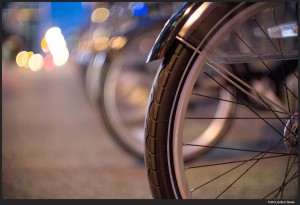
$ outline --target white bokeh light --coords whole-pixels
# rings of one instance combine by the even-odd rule
[[[65,64],[68,60],[69,56],[69,52],[67,48],[65,46],[65,48],[54,54],[53,57],[54,64],[57,66],[61,66]]]
[[[45,35],[45,39],[48,45],[49,50],[51,54],[53,57],[53,61],[56,66],[61,66],[65,64],[68,61],[69,57],[69,52],[67,47],[66,42],[63,35],[62,36],[61,29],[58,27],[53,27],[49,29],[48,29]]]
[[[35,54],[30,58],[29,62],[29,66],[30,70],[31,70],[36,72],[42,69],[44,62],[43,56],[39,54]]]

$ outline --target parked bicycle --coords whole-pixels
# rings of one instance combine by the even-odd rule
[[[298,194],[298,40],[298,2],[189,2],[182,5],[171,17],[159,36],[148,57],[148,62],[163,58],[153,84],[147,110],[145,125],[145,158],[150,187],[154,198],[245,198],[296,199]],[[202,150],[201,158],[193,162],[186,162],[183,155],[186,150]],[[234,120],[227,135],[219,138],[217,134],[229,119]],[[236,110],[234,116],[229,115],[227,110],[234,105]],[[201,99],[208,101],[206,105],[196,103]]]
[[[151,87],[159,62],[154,62],[150,64],[145,63],[148,54],[160,31],[173,11],[172,5],[178,5],[178,3],[169,4],[169,3],[150,2],[142,5],[149,9],[148,13],[143,15],[143,11],[141,6],[140,10],[132,8],[136,4],[133,2],[116,2],[111,4],[110,11],[110,15],[108,21],[97,26],[93,25],[82,39],[86,40],[91,39],[97,34],[99,39],[108,40],[102,42],[103,48],[97,50],[93,49],[85,51],[83,48],[80,56],[81,61],[80,76],[81,76],[87,98],[91,104],[100,115],[109,132],[115,141],[128,153],[140,160],[144,160],[144,121],[147,102]],[[134,16],[132,13],[138,13]],[[120,14],[121,9],[123,14]]]
[[[96,108],[100,113],[107,128],[111,135],[120,146],[131,155],[140,160],[144,160],[144,122],[146,106],[152,83],[156,73],[157,63],[149,65],[145,64],[146,59],[151,47],[165,22],[161,20],[156,21],[143,19],[140,24],[135,28],[121,37],[127,39],[126,45],[120,50],[112,50],[106,53],[102,66],[99,69],[99,57],[104,57],[103,53],[99,53],[95,56],[94,61],[90,65],[87,73],[88,83],[92,83],[92,78],[99,77],[97,83],[95,80],[95,85],[99,86],[91,96],[95,96]],[[99,73],[96,76],[97,68]]]

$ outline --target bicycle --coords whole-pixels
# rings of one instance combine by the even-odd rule
[[[128,153],[138,160],[143,160],[144,156],[144,142],[143,127],[144,123],[145,111],[150,90],[156,71],[156,63],[149,65],[145,64],[147,55],[159,32],[165,21],[142,20],[138,26],[123,36],[127,39],[126,45],[120,50],[113,50],[106,53],[104,58],[103,53],[98,53],[88,70],[88,75],[86,76],[91,78],[87,82],[91,83],[92,78],[98,77],[94,84],[99,87],[94,92],[95,100],[96,108],[101,114],[103,121],[114,140]],[[99,69],[99,55],[103,58],[101,69]]]
[[[155,43],[148,57],[147,62],[163,58],[153,84],[149,100],[145,122],[145,162],[151,191],[154,198],[211,198],[215,199],[226,198],[251,198],[296,199],[298,192],[298,70],[298,22],[298,2],[196,2],[190,2],[182,5],[171,17]],[[229,119],[233,120],[229,133],[221,138],[215,137],[213,130],[205,135],[199,134],[207,126],[207,122],[223,122]],[[198,91],[204,78],[235,99],[229,100],[219,96],[210,96],[210,92]],[[183,156],[184,150],[191,148],[204,151],[196,162],[186,162]],[[236,108],[235,116],[231,117],[220,112],[223,108],[217,105],[221,102],[225,104],[234,104]],[[216,106],[206,109],[194,102],[196,97],[210,99]],[[190,143],[189,136],[199,137],[197,143]],[[192,106],[195,111],[191,113],[186,111]],[[227,84],[233,89],[227,89]]]
[[[120,50],[107,52],[103,63],[99,63],[99,56],[96,56],[94,61],[88,69],[87,76],[92,77],[86,81],[92,83],[92,79],[98,78],[99,82],[94,82],[100,86],[95,93],[99,95],[95,101],[98,110],[103,118],[105,124],[115,141],[126,151],[137,159],[144,160],[144,125],[145,111],[152,83],[156,73],[156,69],[160,61],[154,62],[150,65],[144,63],[148,53],[158,34],[165,21],[160,20],[156,21],[151,20],[150,22],[141,21],[141,25],[128,33],[127,37],[128,41],[124,47]],[[184,156],[186,161],[190,161],[196,158],[202,152],[191,148],[185,151]],[[230,121],[226,120],[219,129],[218,136],[221,137],[226,131]],[[233,114],[234,106],[229,104],[224,112],[227,116]],[[223,91],[215,90],[216,94],[222,94]],[[202,100],[201,104],[208,103]],[[214,126],[212,125],[207,129],[207,131]],[[224,97],[231,98],[228,95]],[[197,140],[192,138],[189,140]],[[104,55],[101,52],[99,55]],[[98,68],[101,64],[101,69]],[[193,111],[191,106],[190,111]]]
[[[167,19],[166,5],[168,9],[171,5],[164,3],[149,3],[148,7],[156,14],[150,14],[146,16],[125,18],[118,16],[119,12],[119,6],[123,6],[123,9],[127,11],[126,3],[121,3],[113,3],[111,9],[111,21],[107,22],[107,25],[101,25],[101,33],[106,33],[107,29],[111,33],[109,37],[111,42],[114,38],[119,44],[114,49],[113,45],[100,51],[94,51],[93,56],[81,68],[86,96],[90,103],[101,116],[106,127],[112,137],[121,148],[138,160],[144,160],[144,138],[143,138],[145,110],[147,105],[147,101],[151,86],[156,72],[156,68],[159,62],[153,63],[149,65],[145,63],[146,59],[151,47]],[[163,10],[164,14],[160,14],[160,10]],[[120,18],[122,19],[120,24]]]

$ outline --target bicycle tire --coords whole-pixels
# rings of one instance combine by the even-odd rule
[[[180,134],[182,123],[179,116],[184,115],[187,103],[181,96],[182,89],[187,89],[189,93],[194,85],[189,85],[195,82],[193,75],[198,75],[201,69],[191,71],[194,64],[198,63],[199,52],[191,48],[197,48],[201,47],[200,52],[204,50],[209,44],[211,49],[222,36],[231,31],[230,25],[240,25],[240,18],[251,14],[255,14],[264,9],[274,5],[274,3],[242,3],[235,7],[230,3],[215,3],[215,9],[210,13],[206,15],[205,21],[199,21],[198,30],[197,28],[193,31],[196,35],[187,39],[177,38],[168,51],[158,71],[154,82],[149,100],[145,125],[146,130],[145,135],[145,142],[146,146],[145,159],[150,188],[154,198],[190,198],[191,194],[189,186],[185,179],[180,179],[185,171],[183,167],[184,160],[182,155],[182,141],[177,139]],[[197,38],[197,32],[201,37]],[[294,114],[291,118],[298,116]],[[224,21],[223,15],[227,19]],[[203,62],[206,57],[202,57]],[[224,32],[220,34],[220,30]],[[177,151],[178,147],[181,151]]]
[[[135,135],[139,135],[134,133],[133,133],[120,116],[122,114],[117,107],[116,103],[116,99],[112,99],[114,94],[116,91],[114,87],[117,85],[118,72],[123,72],[121,68],[114,68],[113,65],[118,57],[123,55],[126,56],[126,49],[131,46],[131,43],[134,42],[149,32],[157,31],[157,36],[165,21],[155,21],[148,24],[143,25],[141,28],[131,31],[126,44],[121,50],[108,52],[105,62],[101,69],[99,77],[99,97],[97,103],[98,110],[99,110],[103,119],[105,125],[107,129],[116,143],[127,153],[134,157],[135,159],[143,161],[144,159],[144,144],[143,135],[140,136],[143,137],[139,140]],[[143,129],[143,125],[146,105],[145,105],[143,110],[142,123],[141,129]],[[133,112],[129,117],[138,114]],[[150,92],[151,83],[149,85],[149,90]],[[145,99],[145,104],[147,101]],[[146,54],[145,59],[146,61]],[[150,78],[151,76],[147,77]],[[148,98],[148,92],[147,95]]]
[[[100,86],[102,90],[100,98],[101,110],[105,123],[115,140],[130,154],[138,159],[143,160],[144,158],[144,139],[138,140],[134,135],[130,128],[123,124],[122,117],[117,116],[123,114],[119,111],[117,106],[111,106],[115,104],[116,99],[109,100],[116,91],[117,84],[121,84],[120,80],[117,76],[121,76],[123,71],[119,70],[113,66],[115,62],[116,56],[113,55],[109,61],[110,62],[114,62],[108,64],[102,68],[101,81],[103,84]],[[204,150],[190,148],[185,150],[184,155],[186,161],[190,161],[198,157]],[[215,136],[213,140],[215,141],[225,133],[229,125],[230,120],[224,120]],[[142,130],[141,137],[143,137],[145,112],[146,106],[147,101],[154,75],[147,77],[151,79],[151,84],[149,84],[149,92],[147,92],[147,98],[145,101],[145,105],[142,109],[142,119],[140,128],[141,132]],[[139,35],[149,31],[152,32],[155,28],[158,32],[161,28],[161,24],[157,24],[152,26],[150,26],[142,32],[138,32],[133,39],[136,39]],[[232,116],[234,109],[234,105],[229,105],[225,110],[223,115],[228,117]],[[204,131],[209,132],[209,128],[212,128],[216,123],[211,123],[209,127]],[[133,112],[128,116],[137,115],[137,112]],[[222,92],[218,92],[216,93],[222,95]],[[145,77],[143,80],[144,81],[148,80]],[[133,80],[133,74],[130,79]],[[231,96],[226,96],[223,98],[227,98]],[[134,86],[138,88],[138,84]],[[142,76],[142,75],[143,74],[136,74]],[[157,65],[160,62],[156,62]],[[115,98],[118,98],[117,94]],[[192,140],[197,140],[197,138]],[[125,87],[125,85],[121,87]],[[223,103],[219,103],[220,105]],[[119,53],[115,54],[118,55]]]

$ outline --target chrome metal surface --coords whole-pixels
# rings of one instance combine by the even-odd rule
[[[203,2],[189,2],[182,4],[182,5],[172,16],[166,23],[163,29],[157,39],[149,54],[146,62],[148,63],[148,62],[156,60],[162,58],[165,54],[174,40],[176,36],[187,21],[189,18],[194,12],[202,3]]]

